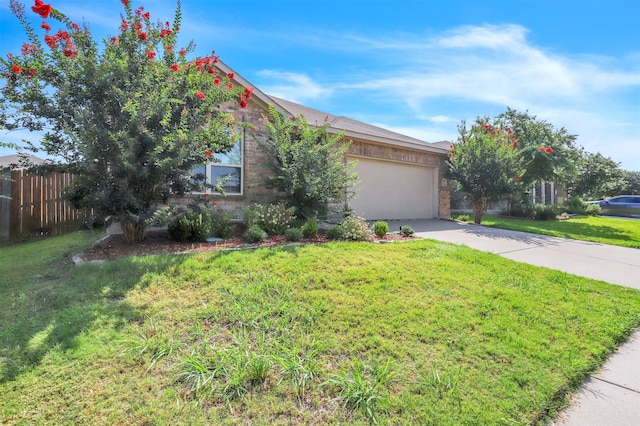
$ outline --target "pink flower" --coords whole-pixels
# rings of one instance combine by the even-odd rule
[[[173,53],[174,49],[173,46],[169,45],[167,45],[166,47],[165,45],[165,50],[170,53]]]
[[[129,1],[127,0],[121,0],[122,4],[126,7],[128,7]]]
[[[204,100],[206,98],[205,94],[201,91],[198,91],[196,94],[196,96],[200,99]],[[210,152],[209,150],[208,152]]]

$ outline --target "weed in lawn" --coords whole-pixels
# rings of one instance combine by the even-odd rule
[[[333,374],[324,384],[333,386],[338,389],[338,394],[335,399],[347,408],[353,411],[361,411],[371,423],[378,424],[378,410],[390,402],[386,387],[391,381],[394,375],[390,359],[383,363],[377,361],[371,364],[365,364],[354,358],[349,369],[343,367],[337,374]]]
[[[147,317],[147,325],[146,329],[140,332],[137,339],[126,342],[128,348],[123,351],[122,355],[133,353],[136,359],[141,359],[148,356],[148,363],[147,372],[153,368],[158,362],[167,357],[171,356],[179,344],[174,336],[168,336],[160,329],[156,325],[151,317]]]
[[[305,393],[309,386],[322,375],[322,369],[318,362],[319,345],[314,340],[309,347],[298,346],[297,344],[290,347],[280,347],[281,354],[276,357],[281,368],[280,372],[282,377],[279,384],[286,380],[290,383],[297,398],[300,404],[305,398]]]

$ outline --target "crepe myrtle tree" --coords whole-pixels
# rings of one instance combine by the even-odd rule
[[[300,115],[286,117],[276,110],[273,105],[269,105],[269,116],[262,117],[271,135],[266,141],[258,141],[259,146],[267,154],[268,164],[272,172],[267,185],[278,190],[286,204],[294,208],[298,217],[307,219],[313,217],[326,218],[331,203],[346,203],[355,197],[354,185],[358,178],[353,170],[357,163],[344,161],[350,142],[343,142],[344,133],[329,134],[328,129],[329,123],[310,125],[304,116]]]
[[[65,196],[77,208],[90,207],[98,214],[115,217],[121,222],[127,241],[142,240],[146,230],[145,220],[152,212],[157,202],[166,200],[172,193],[184,193],[203,183],[193,179],[190,171],[211,159],[214,153],[225,152],[235,144],[237,124],[230,114],[221,112],[221,104],[245,107],[253,89],[233,86],[233,74],[223,75],[216,66],[218,59],[215,54],[189,59],[195,47],[192,41],[182,48],[177,45],[181,21],[181,6],[179,0],[172,22],[153,21],[143,6],[134,9],[128,0],[122,0],[121,22],[114,35],[99,42],[93,38],[86,24],[78,25],[53,6],[39,0],[28,10],[18,0],[10,0],[10,9],[20,22],[27,39],[19,54],[9,54],[0,60],[0,72],[7,80],[0,105],[0,125],[8,130],[27,130],[43,133],[42,148],[49,156],[66,164],[75,177]]]
[[[447,152],[448,158],[448,176],[456,182],[459,190],[466,192],[473,209],[474,222],[480,224],[484,213],[490,203],[503,199],[511,194],[522,190],[521,180],[525,172],[522,159],[522,151],[518,149],[519,143],[512,130],[498,127],[490,124],[488,118],[478,118],[474,124],[468,129],[464,121],[458,126],[459,135],[457,142],[453,144]]]

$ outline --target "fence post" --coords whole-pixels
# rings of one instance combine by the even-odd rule
[[[8,239],[10,236],[11,204],[11,186],[12,184],[10,172],[2,172],[0,175],[0,239]]]

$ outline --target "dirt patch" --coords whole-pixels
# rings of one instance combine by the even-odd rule
[[[136,243],[128,243],[122,235],[111,235],[95,243],[91,248],[80,254],[80,258],[84,261],[105,260],[111,260],[126,256],[140,256],[158,254],[171,254],[213,252],[223,250],[262,247],[269,247],[288,244],[294,244],[282,236],[269,236],[267,241],[255,244],[246,244],[242,238],[242,230],[238,229],[233,237],[216,243],[201,242],[197,243],[182,243],[171,240],[167,231],[156,231],[148,232],[144,240]],[[403,241],[411,238],[395,233],[389,233],[382,238],[376,237],[370,242],[382,242]],[[320,233],[316,238],[300,240],[299,244],[315,244],[324,243],[329,241],[324,234]]]

